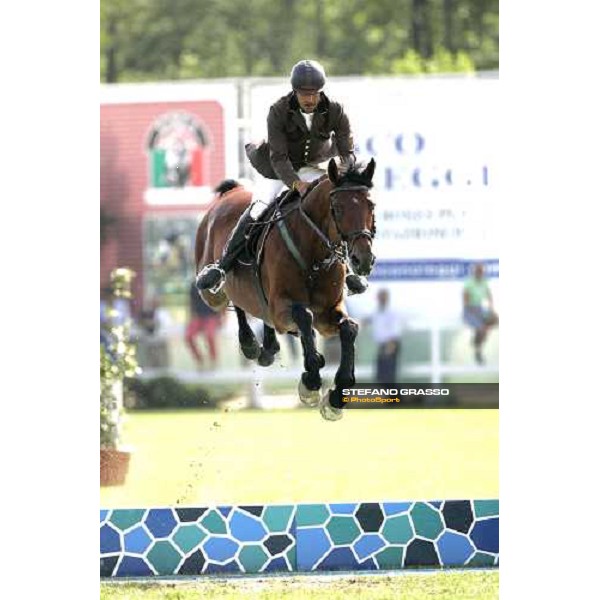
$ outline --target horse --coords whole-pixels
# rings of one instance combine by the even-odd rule
[[[344,286],[348,257],[356,274],[369,275],[376,260],[371,247],[375,233],[374,202],[370,194],[375,166],[373,158],[364,169],[354,164],[342,172],[333,159],[328,162],[327,174],[318,179],[287,211],[284,204],[270,221],[271,226],[263,236],[261,259],[256,270],[246,261],[241,260],[227,273],[224,285],[219,291],[204,290],[200,292],[205,302],[217,312],[231,302],[238,318],[240,346],[243,354],[263,366],[269,366],[280,349],[276,334],[289,333],[300,336],[305,367],[298,385],[299,399],[308,406],[319,406],[321,415],[329,421],[342,418],[342,390],[355,384],[355,341],[359,328],[358,323],[347,315],[344,300]],[[221,193],[211,204],[197,230],[195,249],[196,273],[220,257],[229,235],[242,213],[251,202],[252,193],[231,179],[221,185]],[[339,336],[341,344],[341,359],[334,379],[335,387],[321,396],[322,379],[319,372],[325,365],[324,357],[317,351],[315,329],[323,337]],[[246,313],[264,321],[263,346],[259,344],[247,322]],[[261,284],[257,285],[256,272],[260,275]]]

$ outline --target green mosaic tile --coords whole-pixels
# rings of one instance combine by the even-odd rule
[[[495,556],[482,552],[478,552],[468,561],[467,566],[480,567],[495,566]]]
[[[377,553],[375,557],[380,569],[389,569],[400,568],[402,564],[404,552],[404,548],[400,547],[389,547]]]
[[[269,531],[274,533],[287,531],[288,525],[294,507],[290,506],[268,506],[263,513],[263,520]]]
[[[205,528],[205,529],[211,533],[220,534],[226,534],[227,532],[226,524],[223,518],[220,513],[215,510],[210,510],[204,517],[200,522]]]
[[[478,518],[489,516],[495,516],[499,514],[499,500],[479,500],[474,502],[474,509],[475,517]]]
[[[287,551],[286,556],[290,566],[292,570],[296,570],[297,566],[297,556],[296,552],[297,548],[296,544],[292,544],[294,545]]]
[[[189,552],[200,544],[203,539],[207,537],[207,534],[203,531],[195,524],[189,524],[185,525],[181,525],[173,537],[175,544],[185,553]]]
[[[361,532],[353,516],[334,516],[326,527],[330,535],[332,540],[335,545],[343,545],[351,543],[360,536]]]
[[[260,571],[267,561],[269,557],[260,545],[245,545],[239,553],[239,561],[242,565],[246,573],[255,573]]]
[[[413,522],[416,534],[427,539],[433,540],[437,538],[444,528],[443,522],[439,512],[432,507],[422,502],[416,502],[410,512]]]
[[[158,575],[171,575],[176,573],[176,570],[182,557],[180,554],[170,542],[165,540],[161,540],[156,542],[148,553],[146,557],[155,569]]]
[[[324,523],[330,515],[329,511],[326,505],[321,504],[317,505],[302,505],[298,506],[296,518],[297,522],[297,526],[307,526],[320,525]]]
[[[410,541],[415,536],[408,516],[404,514],[398,516],[386,518],[382,533],[384,539],[391,543],[397,543],[404,544]]]
[[[145,509],[114,509],[109,521],[122,531],[124,531],[141,521],[145,512]]]

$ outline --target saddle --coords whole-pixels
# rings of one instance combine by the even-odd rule
[[[276,221],[277,217],[276,213],[284,208],[283,214],[295,209],[300,199],[300,193],[294,190],[284,190],[277,198],[270,203],[257,221],[249,225],[245,234],[246,240],[245,250],[242,261],[252,263],[257,262],[262,253],[262,249],[267,236],[270,230]]]

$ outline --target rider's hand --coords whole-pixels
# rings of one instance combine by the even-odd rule
[[[298,180],[294,183],[294,189],[298,191],[302,197],[305,194],[310,184],[311,183],[307,182]]]

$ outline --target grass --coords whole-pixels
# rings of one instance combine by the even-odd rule
[[[367,576],[349,576],[342,579],[332,579],[297,577],[270,579],[231,579],[227,582],[206,580],[190,583],[166,584],[101,584],[100,600],[195,600],[204,599],[236,600],[243,599],[268,600],[314,600],[318,599],[337,600],[381,600],[385,599],[422,600],[496,600],[499,596],[499,572],[487,571],[413,573],[394,576],[385,575]]]
[[[498,410],[349,410],[340,422],[324,422],[315,409],[271,411],[211,411],[129,412],[125,424],[124,441],[134,447],[126,486],[101,489],[100,498],[102,508],[188,505],[401,500],[426,499],[498,498]]]

